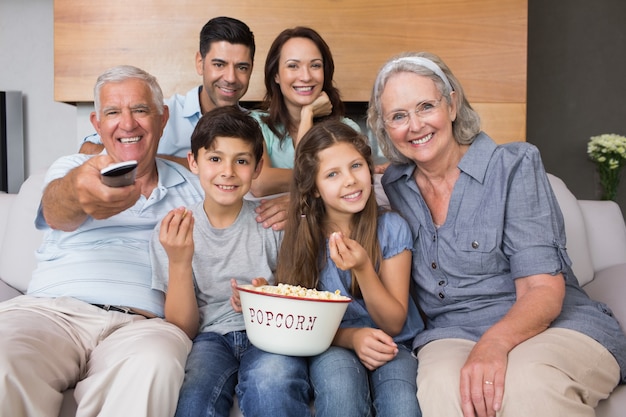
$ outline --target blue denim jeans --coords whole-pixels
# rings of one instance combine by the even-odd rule
[[[364,367],[353,350],[332,346],[323,353],[309,359],[311,385],[314,390],[316,417],[368,417],[374,415],[378,417],[422,417],[416,395],[417,360],[412,356],[409,348],[399,344],[399,352],[395,359],[371,372]]]
[[[229,416],[235,391],[243,414],[247,417],[263,416],[292,417],[312,416],[309,406],[310,398],[310,391],[306,358],[285,356],[268,353],[254,347],[249,341],[244,330],[223,335],[207,332],[198,334],[195,339],[185,367],[185,377],[181,390],[175,417]]]

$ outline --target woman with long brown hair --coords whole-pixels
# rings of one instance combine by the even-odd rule
[[[252,194],[259,197],[288,191],[294,160],[295,149],[300,139],[316,122],[330,118],[338,119],[360,132],[358,124],[344,116],[344,107],[339,90],[333,83],[334,62],[330,48],[318,32],[308,27],[296,27],[283,30],[273,42],[266,57],[264,74],[265,78],[266,95],[259,111],[253,111],[251,115],[260,122],[266,144],[264,165],[260,177],[253,182]]]

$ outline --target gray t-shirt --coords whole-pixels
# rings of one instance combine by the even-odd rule
[[[233,331],[244,330],[244,322],[242,314],[234,312],[229,301],[231,294],[230,279],[235,278],[239,284],[249,284],[253,278],[262,277],[273,283],[279,246],[282,239],[282,232],[266,229],[256,221],[254,210],[258,203],[245,200],[243,206],[235,222],[229,227],[222,229],[214,228],[210,223],[204,211],[202,202],[191,208],[195,219],[193,235],[194,239],[194,253],[192,263],[195,291],[200,313],[200,332],[212,332],[223,334]],[[167,293],[168,275],[168,257],[158,238],[160,223],[155,229],[151,243],[151,258],[153,269],[152,287]]]

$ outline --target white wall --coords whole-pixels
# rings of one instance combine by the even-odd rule
[[[90,105],[75,106],[54,101],[53,10],[53,0],[0,0],[0,91],[15,90],[22,91],[24,98],[23,112],[24,116],[25,156],[26,176],[45,169],[60,156],[76,152],[81,138],[94,130],[88,122],[88,115],[91,109]]]

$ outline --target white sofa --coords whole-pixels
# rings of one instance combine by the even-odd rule
[[[573,262],[574,271],[590,296],[609,305],[624,328],[626,323],[626,230],[624,219],[616,203],[603,201],[577,200],[560,179],[550,175],[550,180],[564,215],[568,241],[568,252]],[[0,301],[16,296],[26,290],[34,265],[34,252],[41,239],[41,233],[34,228],[33,222],[40,198],[43,173],[30,176],[18,194],[0,194]],[[626,386],[618,386],[609,399],[601,402],[597,409],[597,417],[623,417],[626,409]],[[70,417],[74,415],[75,403],[71,394],[73,390],[67,390],[60,417]],[[231,413],[232,417],[241,415],[235,404]]]

